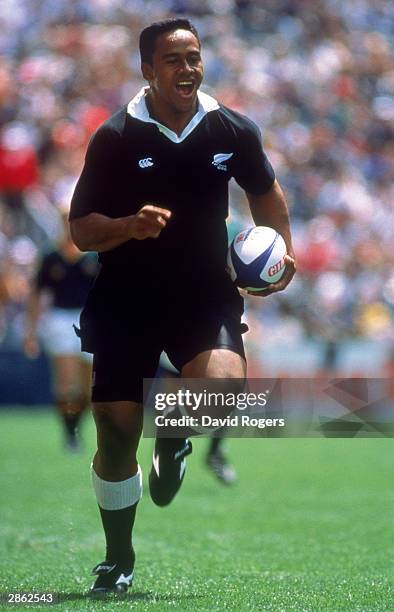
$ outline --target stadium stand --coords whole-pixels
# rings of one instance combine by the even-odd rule
[[[394,4],[388,0],[341,2],[337,0],[319,0],[311,4],[303,0],[173,0],[144,2],[140,0],[4,0],[0,7],[0,347],[2,364],[7,356],[20,354],[25,301],[37,256],[56,240],[59,224],[57,207],[71,192],[82,165],[87,142],[95,129],[114,109],[127,102],[141,85],[137,43],[138,32],[153,20],[184,12],[195,22],[204,44],[205,89],[223,102],[253,118],[262,130],[265,146],[289,199],[299,272],[285,293],[263,302],[249,297],[245,316],[252,330],[247,337],[251,376],[312,376],[323,373],[346,375],[384,376],[389,367],[393,336],[394,274],[393,270],[394,182],[394,65],[392,55],[394,27]],[[239,188],[231,185],[230,235],[250,224]],[[15,356],[12,367],[1,369],[0,376],[20,379],[24,370]],[[34,401],[34,387],[29,398],[12,396],[12,401]]]

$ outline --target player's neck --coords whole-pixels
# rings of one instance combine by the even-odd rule
[[[180,135],[196,113],[198,108],[198,99],[190,111],[184,112],[178,111],[164,102],[155,98],[149,91],[145,99],[150,116],[158,122],[167,127],[179,136]]]

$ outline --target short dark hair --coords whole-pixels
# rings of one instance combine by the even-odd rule
[[[155,48],[157,38],[164,33],[174,31],[178,29],[182,29],[190,31],[197,39],[200,45],[201,45],[199,36],[197,31],[193,24],[186,18],[174,18],[152,23],[142,31],[140,35],[139,44],[141,62],[152,64],[153,55]]]

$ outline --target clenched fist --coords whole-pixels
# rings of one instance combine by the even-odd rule
[[[130,233],[132,238],[139,240],[143,240],[147,238],[157,238],[165,227],[172,214],[169,210],[161,208],[151,204],[145,204],[138,212],[138,213],[130,218]]]

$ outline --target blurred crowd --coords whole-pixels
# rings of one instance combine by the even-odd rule
[[[283,295],[264,300],[248,298],[246,317],[253,331],[247,336],[253,374],[261,368],[270,374],[270,358],[276,371],[291,372],[285,358],[292,359],[296,372],[346,369],[342,347],[347,347],[348,359],[359,360],[362,373],[374,375],[393,360],[393,338],[394,274],[393,270],[394,180],[394,3],[389,0],[190,0],[2,0],[0,7],[0,347],[17,347],[22,334],[24,305],[39,254],[56,242],[61,226],[58,212],[68,205],[91,134],[109,114],[132,98],[142,84],[139,66],[138,37],[140,30],[154,20],[175,15],[186,15],[195,23],[202,39],[205,68],[204,90],[225,104],[251,117],[261,128],[265,149],[285,190],[290,205],[299,273]],[[242,190],[232,183],[229,227],[231,235],[251,224]]]

